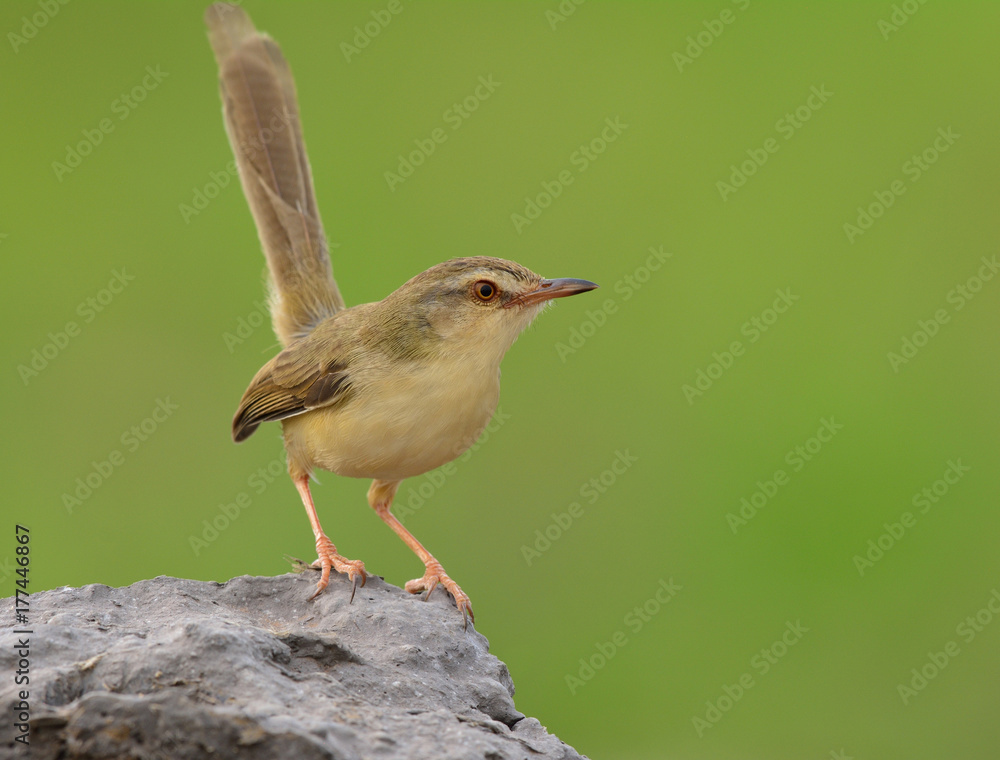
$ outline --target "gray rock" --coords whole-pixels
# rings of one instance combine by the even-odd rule
[[[30,744],[32,758],[297,758],[418,758],[422,760],[581,758],[575,751],[513,706],[514,687],[506,666],[488,652],[488,641],[470,625],[467,632],[450,596],[439,588],[426,603],[373,575],[349,605],[350,584],[336,575],[323,595],[309,603],[316,574],[237,578],[223,584],[161,577],[120,588],[95,585],[42,592],[30,595]],[[27,757],[9,731],[20,687],[6,676],[0,684],[5,729],[1,755]],[[10,675],[17,667],[14,603],[3,600],[0,669]]]

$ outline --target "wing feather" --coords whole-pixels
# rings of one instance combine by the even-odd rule
[[[261,423],[289,418],[317,408],[333,406],[346,400],[351,391],[350,375],[346,362],[334,360],[320,363],[296,363],[296,357],[289,354],[299,353],[297,344],[283,352],[261,369],[245,393],[233,420],[232,431],[234,441],[240,442],[250,436]]]

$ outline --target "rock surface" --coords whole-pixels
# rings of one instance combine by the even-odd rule
[[[488,641],[471,627],[466,631],[449,595],[438,589],[427,604],[373,575],[349,605],[350,584],[336,577],[321,597],[308,602],[316,578],[312,574],[237,578],[222,584],[160,577],[121,588],[94,585],[36,593],[30,596],[30,758],[59,758],[335,758],[506,759],[581,758],[574,750],[513,707],[514,688],[507,667],[488,652]],[[3,757],[29,757],[10,732],[18,695],[12,677],[0,682],[4,720]],[[0,669],[12,674],[18,663],[12,599],[3,600]]]

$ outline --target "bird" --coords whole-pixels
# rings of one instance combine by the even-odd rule
[[[453,258],[416,275],[380,301],[347,307],[334,278],[328,243],[320,217],[300,122],[295,80],[278,44],[257,29],[245,11],[229,3],[214,3],[204,14],[218,68],[224,123],[268,267],[272,326],[283,349],[256,373],[242,397],[232,422],[232,440],[240,443],[266,422],[280,421],[289,471],[310,520],[318,557],[312,566],[322,571],[311,600],[322,594],[335,570],[352,583],[351,599],[368,578],[363,561],[344,558],[322,528],[309,485],[316,469],[373,481],[367,493],[368,504],[425,564],[424,576],[405,583],[405,591],[427,597],[440,585],[452,596],[465,621],[475,620],[470,598],[390,510],[401,481],[423,474],[454,460],[474,444],[493,416],[499,399],[501,360],[522,331],[552,300],[593,290],[596,283],[572,278],[546,279],[514,261],[481,255]]]

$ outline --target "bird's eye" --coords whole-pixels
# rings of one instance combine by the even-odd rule
[[[488,281],[477,281],[473,287],[473,290],[476,296],[481,300],[485,302],[493,300],[498,292],[496,286],[492,283]]]

